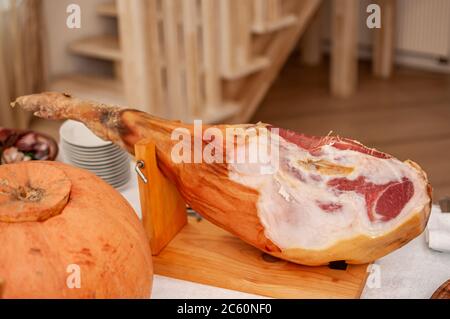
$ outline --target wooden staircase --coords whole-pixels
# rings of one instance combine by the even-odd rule
[[[106,35],[100,36],[93,36],[79,40],[74,42],[69,45],[69,50],[73,53],[84,56],[89,57],[107,60],[116,62],[121,61],[122,57],[121,49],[120,48],[118,36]]]
[[[109,2],[107,2],[100,4],[97,8],[97,14],[104,17],[108,17],[115,18],[118,16],[117,7],[116,3],[113,1]]]
[[[97,11],[99,17],[117,19],[119,36],[102,35],[85,38],[70,44],[68,49],[71,53],[88,58],[111,61],[114,77],[102,78],[80,75],[68,75],[53,82],[49,89],[70,92],[83,98],[94,99],[109,103],[129,105],[159,116],[186,121],[201,119],[205,122],[244,122],[249,120],[280,70],[320,4],[319,0],[124,0],[99,4]]]
[[[83,38],[69,44],[68,48],[68,52],[75,55],[90,59],[96,59],[110,62],[112,66],[112,77],[94,75],[90,74],[68,74],[57,78],[50,82],[49,86],[49,90],[59,91],[71,93],[83,99],[98,100],[105,103],[123,105],[127,105],[128,101],[125,95],[124,86],[122,79],[122,61],[123,55],[120,46],[119,36],[109,35],[99,35]],[[113,1],[103,3],[98,6],[96,11],[100,18],[110,18],[116,20],[118,17],[117,4]]]

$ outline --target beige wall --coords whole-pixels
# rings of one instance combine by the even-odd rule
[[[100,3],[109,0],[43,0],[43,12],[46,28],[46,42],[47,54],[46,54],[48,69],[50,78],[63,74],[79,71],[84,72],[106,72],[105,62],[78,57],[68,53],[67,47],[70,42],[90,35],[99,35],[103,33],[111,33],[115,31],[114,20],[98,16],[95,11],[96,6]],[[66,9],[68,5],[74,3],[80,5],[81,9],[81,29],[69,29],[66,25],[66,20],[68,16]]]

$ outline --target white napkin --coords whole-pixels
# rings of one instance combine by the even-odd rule
[[[440,208],[437,206],[433,206],[432,211],[430,216],[425,234],[426,236],[426,240],[430,248],[437,251],[450,253],[450,213],[442,213]]]

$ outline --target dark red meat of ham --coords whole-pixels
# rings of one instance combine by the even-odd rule
[[[361,194],[365,197],[369,219],[373,222],[378,221],[386,222],[396,217],[402,210],[414,194],[414,188],[413,184],[409,179],[405,178],[397,182],[390,182],[383,185],[379,185],[367,182],[365,178],[362,176],[353,181],[346,178],[336,178],[328,182],[328,185],[337,191],[354,191]],[[297,145],[302,148],[309,151],[311,155],[319,156],[321,151],[321,147],[325,145],[330,145],[337,149],[344,150],[351,150],[379,158],[385,159],[392,158],[391,156],[382,152],[367,147],[356,141],[350,139],[333,136],[319,137],[300,134],[289,130],[279,129],[279,135],[286,140]],[[319,207],[327,212],[338,212],[342,205],[335,203],[318,203]]]
[[[409,180],[405,178],[399,182],[392,182],[382,185],[378,185],[365,181],[365,177],[360,177],[355,180],[349,180],[345,178],[334,179],[328,182],[328,185],[339,191],[354,191],[365,196],[368,216],[371,221],[375,221],[379,220],[384,221],[388,221],[397,216],[409,200],[410,200],[414,193],[413,183]]]

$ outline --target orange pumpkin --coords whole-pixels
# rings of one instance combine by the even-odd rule
[[[153,272],[150,248],[144,231],[139,220],[128,202],[114,189],[99,178],[89,172],[60,163],[34,161],[0,166],[0,280],[3,292],[3,298],[145,298],[150,296]]]

